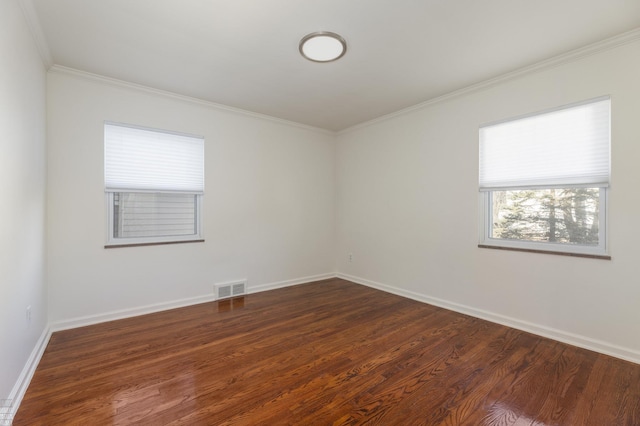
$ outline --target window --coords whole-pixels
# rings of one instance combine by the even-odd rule
[[[105,123],[105,191],[107,195],[108,217],[108,237],[107,246],[194,241],[202,240],[201,216],[200,212],[204,190],[204,138],[113,123]]]
[[[480,246],[546,251],[607,257],[606,231],[607,227],[607,195],[610,177],[610,98],[604,97],[544,112],[486,125],[480,128],[479,171],[480,209]]]

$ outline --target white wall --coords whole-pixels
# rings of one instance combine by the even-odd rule
[[[111,312],[213,295],[213,284],[247,278],[249,291],[302,281],[334,272],[334,169],[335,137],[328,133],[153,93],[78,75],[55,67],[48,75],[48,276],[50,296],[50,319],[54,325],[84,317],[103,318]],[[103,124],[107,120],[205,136],[205,191],[203,211],[203,226],[206,242],[200,243],[106,249],[106,214],[103,173]]]
[[[636,42],[507,81],[487,88],[343,132],[337,139],[337,268],[342,275],[358,281],[595,349],[640,361],[640,282],[638,265],[640,261],[640,198],[637,193],[640,180],[640,42]],[[610,261],[505,251],[478,248],[478,129],[481,124],[608,94],[612,97],[612,181],[610,193]],[[353,261],[348,263],[348,253],[353,253]]]
[[[0,1],[0,193],[2,198],[0,212],[0,399],[16,398],[14,387],[47,323],[47,312],[45,278],[45,70],[17,1]],[[32,310],[31,323],[27,321],[25,308],[30,305]]]
[[[640,286],[636,275],[639,198],[634,195],[640,172],[636,166],[640,157],[640,83],[640,41],[347,131],[335,138],[332,134],[173,97],[56,68],[47,74],[47,147],[45,168],[44,69],[15,2],[1,2],[0,49],[3,61],[0,71],[0,184],[5,202],[0,223],[1,270],[0,293],[0,398],[9,394],[48,320],[64,326],[140,311],[141,307],[212,297],[212,284],[246,278],[252,291],[318,278],[337,271],[347,278],[627,358],[640,361]],[[610,93],[613,105],[613,170],[610,204],[610,231],[611,261],[477,249],[477,129],[483,123]],[[103,187],[103,122],[107,120],[203,135],[206,140],[206,192],[203,214],[206,243],[106,249],[106,211]],[[25,306],[32,305],[33,317],[30,326],[25,319]],[[47,216],[45,253],[45,185]]]

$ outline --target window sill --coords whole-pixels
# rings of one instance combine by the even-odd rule
[[[159,245],[180,244],[189,243],[202,243],[206,241],[203,239],[197,239],[193,240],[172,241],[158,242],[136,243],[114,244],[104,245],[104,249],[120,248],[131,247],[152,246]]]
[[[484,248],[500,250],[517,251],[522,252],[533,253],[546,254],[566,256],[588,258],[606,260],[611,260],[611,256],[607,255],[601,255],[581,253],[569,252],[565,252],[545,250],[531,249],[489,245],[482,244],[478,244],[478,248]]]

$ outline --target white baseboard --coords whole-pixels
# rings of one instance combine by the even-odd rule
[[[328,273],[326,274],[322,274],[310,276],[289,280],[272,283],[253,286],[249,285],[248,290],[249,293],[254,293],[271,290],[317,281],[334,278],[337,276],[336,273]]]
[[[214,293],[206,295],[153,304],[132,308],[108,312],[65,320],[55,322],[51,323],[50,327],[53,332],[76,328],[111,321],[128,318],[151,313],[183,307],[209,302],[215,299]]]
[[[107,312],[88,316],[74,318],[50,323],[51,332],[59,331],[81,327],[115,320],[128,318],[151,313],[215,301],[215,294],[212,292],[211,294],[148,305],[127,309]],[[254,293],[306,283],[336,277],[335,273],[324,274],[305,277],[278,282],[265,284],[254,286],[248,285],[248,293]]]
[[[0,425],[10,425],[12,420],[16,413],[26,392],[28,387],[47,346],[52,333],[49,326],[45,326],[43,331],[20,374],[10,394],[6,404],[0,408]]]
[[[607,342],[525,321],[491,312],[433,297],[358,277],[342,273],[337,273],[336,277],[373,288],[453,311],[510,327],[572,345],[635,363],[640,364],[640,352],[632,349],[623,347]]]

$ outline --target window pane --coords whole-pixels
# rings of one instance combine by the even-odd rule
[[[197,235],[197,195],[189,194],[163,193],[141,193],[122,192],[113,194],[113,220],[114,238],[136,238]]]
[[[600,188],[558,188],[554,189],[535,189],[527,190],[495,191],[491,192],[492,206],[492,224],[490,237],[496,239],[505,239],[596,246],[599,242],[599,211]]]

